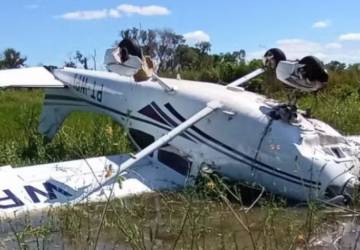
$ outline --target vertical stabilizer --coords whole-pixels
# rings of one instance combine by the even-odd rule
[[[40,118],[40,122],[38,130],[41,133],[49,139],[51,140],[56,134],[69,114],[74,111],[85,111],[88,105],[79,98],[75,96],[67,89],[46,89],[45,96],[42,113]]]

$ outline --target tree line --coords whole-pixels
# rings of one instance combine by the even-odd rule
[[[184,37],[168,29],[155,30],[157,29],[140,30],[136,28],[131,28],[120,32],[120,39],[127,37],[137,40],[143,50],[144,54],[156,59],[159,65],[159,72],[160,76],[175,77],[179,72],[182,79],[214,82],[222,84],[229,83],[250,72],[262,66],[262,59],[257,59],[247,60],[245,50],[240,48],[236,51],[221,53],[211,53],[211,42],[201,42],[192,46],[186,43]],[[330,76],[330,82],[326,91],[342,96],[359,89],[360,67],[360,63],[352,64],[347,64],[334,60],[324,65],[328,71]],[[276,80],[273,74],[265,74],[264,76],[254,79],[247,88],[248,90],[272,96],[279,96],[283,91],[283,85]]]
[[[7,48],[9,49],[5,49],[0,56],[0,69],[8,69],[17,68],[25,66],[25,62],[27,59],[27,58],[21,55],[21,53],[12,48]]]
[[[228,83],[246,74],[262,65],[262,61],[259,59],[246,60],[246,51],[240,48],[236,51],[221,53],[211,53],[211,42],[201,42],[194,45],[187,44],[183,36],[169,29],[155,29],[141,30],[136,27],[120,31],[118,40],[113,43],[115,47],[122,38],[131,38],[136,40],[142,48],[144,54],[154,58],[158,65],[158,74],[162,76],[175,77],[178,73],[184,79],[222,83]],[[13,48],[9,48],[4,50],[0,57],[0,69],[24,67],[26,62],[27,58]],[[339,80],[347,74],[354,76],[360,69],[360,64],[356,64],[348,65],[342,62],[336,61],[331,61],[325,65],[332,76]],[[78,50],[75,55],[66,60],[62,66],[73,67],[81,67],[87,69],[96,69],[96,52],[91,56],[86,56]],[[249,89],[257,92],[264,93],[265,91],[263,84],[264,78],[259,77],[253,83]],[[93,62],[93,67],[89,66],[89,62]],[[274,79],[267,78],[268,82]]]

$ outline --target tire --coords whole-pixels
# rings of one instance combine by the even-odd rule
[[[271,69],[275,70],[277,66],[280,61],[286,60],[286,57],[283,51],[277,48],[273,48],[266,51],[266,53],[264,55],[264,63],[266,67],[270,67]],[[271,58],[271,61],[267,61],[267,58]]]
[[[313,56],[307,56],[305,57],[299,61],[300,64],[304,64],[305,77],[309,79],[311,81],[318,81],[324,83],[328,81],[328,75],[321,61],[317,58]]]
[[[138,43],[134,39],[124,38],[119,44],[118,46],[123,49],[126,49],[128,54],[142,58],[142,52],[141,48]]]

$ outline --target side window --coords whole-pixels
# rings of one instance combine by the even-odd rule
[[[174,170],[182,175],[186,176],[190,170],[191,162],[177,154],[163,150],[160,149],[158,152],[158,160],[164,164],[168,166]]]
[[[129,129],[129,133],[131,137],[138,146],[142,149],[143,149],[155,141],[155,138],[151,135],[143,132],[139,130],[133,129]]]

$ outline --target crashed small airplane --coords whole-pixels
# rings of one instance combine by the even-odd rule
[[[131,140],[139,150],[137,154],[108,156],[17,168],[6,166],[0,168],[0,217],[68,204],[103,201],[109,198],[120,198],[147,192],[182,189],[187,185],[194,185],[196,178],[204,168],[231,180],[263,187],[266,191],[304,202],[313,199],[331,201],[335,199],[349,200],[359,185],[359,139],[355,137],[345,137],[323,122],[310,118],[293,103],[281,103],[245,90],[242,86],[251,80],[267,71],[273,71],[279,80],[298,91],[309,92],[320,90],[327,83],[328,75],[316,57],[308,56],[299,61],[288,61],[280,49],[271,49],[265,53],[263,67],[225,86],[211,83],[161,78],[156,75],[155,65],[150,58],[143,57],[141,50],[133,41],[126,39],[117,48],[109,49],[105,56],[105,64],[108,72],[69,68],[40,67],[4,70],[0,71],[0,88],[45,88],[45,98],[38,130],[49,139],[53,138],[68,115],[74,111],[88,111],[106,114],[128,129]],[[118,183],[119,175],[123,181]]]

